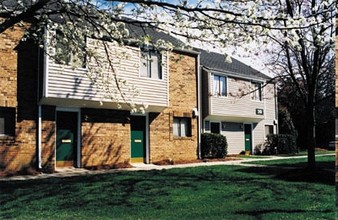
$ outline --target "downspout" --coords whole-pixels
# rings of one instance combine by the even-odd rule
[[[202,114],[201,109],[202,111],[201,98],[201,92],[202,94],[201,86],[200,73],[201,75],[200,60],[200,54],[198,54],[197,57],[197,87],[198,111],[199,112],[198,117],[198,159],[201,159],[201,118]]]
[[[274,83],[275,103],[275,119],[277,123],[276,124],[276,134],[279,134],[279,130],[278,115],[278,101],[277,88],[276,83]]]
[[[42,142],[42,128],[41,123],[42,125],[41,114],[41,106],[42,105],[38,104],[38,169],[41,169],[42,167],[42,162],[41,164],[42,158],[41,154]]]
[[[41,49],[38,45],[38,68],[37,73],[38,71],[37,84],[37,94],[36,98],[37,98],[38,109],[37,130],[37,151],[38,169],[42,169],[42,109],[40,93],[40,89],[42,89],[41,97],[42,96],[47,96],[47,77],[48,61],[47,50],[48,46],[47,42],[48,38],[48,32],[46,26],[44,29],[44,41],[43,48],[42,71],[43,71],[41,75],[41,71],[41,67],[40,69],[41,61]],[[40,82],[42,82],[42,88],[41,86],[40,88],[41,84]],[[39,79],[42,77],[42,80]]]
[[[40,91],[40,54],[41,51],[39,47],[38,48],[38,60],[37,64],[38,66],[37,73],[38,71],[37,84],[37,95],[38,111],[38,115],[37,130],[38,134],[37,135],[37,153],[38,167],[39,171],[42,167],[42,158],[41,154],[42,144],[42,122],[41,117],[42,113],[41,110],[41,106],[39,98]]]

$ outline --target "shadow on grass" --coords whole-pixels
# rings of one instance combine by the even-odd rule
[[[283,167],[294,167],[303,168],[307,167],[307,162],[300,162],[288,161],[279,160],[275,161],[261,161],[245,162],[243,163],[250,164],[260,164],[272,166]],[[335,168],[335,161],[333,160],[331,161],[316,161],[316,168],[319,169],[328,169],[333,171]]]
[[[320,183],[330,185],[334,185],[334,174],[328,171],[317,171],[311,172],[304,169],[286,170],[279,168],[268,168],[256,167],[246,168],[235,166],[215,166],[213,167],[205,167],[167,170],[159,170],[132,172],[122,172],[111,174],[102,174],[74,177],[22,181],[0,182],[0,219],[6,219],[21,218],[34,210],[34,218],[42,218],[44,214],[54,219],[63,213],[72,215],[68,213],[86,213],[86,218],[95,218],[97,213],[116,218],[124,218],[124,215],[138,217],[139,213],[149,210],[161,212],[170,209],[174,210],[179,209],[172,198],[178,196],[184,199],[206,190],[212,194],[218,192],[224,196],[220,202],[224,202],[224,198],[236,198],[248,196],[245,200],[252,199],[262,200],[259,195],[253,196],[253,193],[258,193],[257,189],[268,189],[274,195],[279,195],[273,184],[279,184],[273,179],[291,182],[301,182]],[[263,212],[278,212],[273,208],[269,210],[261,209],[252,213],[248,210],[236,210],[232,213],[246,214],[253,216],[263,214]],[[303,210],[297,210],[293,208],[282,212],[300,212]],[[295,187],[291,184],[287,187]]]
[[[254,173],[264,175],[270,175],[272,178],[285,181],[295,182],[299,182],[318,183],[329,185],[335,185],[335,174],[334,169],[330,170],[317,168],[314,170],[310,170],[304,167],[300,166],[294,166],[294,169],[289,169],[290,165],[285,165],[282,167],[250,167],[242,168],[238,169],[238,171],[246,173]],[[278,166],[282,166],[280,163]],[[283,167],[287,167],[286,169]]]
[[[312,211],[306,210],[296,209],[292,210],[278,209],[271,209],[267,210],[260,210],[246,211],[242,211],[236,212],[236,214],[247,215],[256,217],[258,219],[264,219],[261,217],[267,214],[275,214],[273,215],[280,213],[286,213],[290,214],[299,213],[308,213]],[[331,210],[322,210],[321,213],[324,213],[331,212]],[[318,210],[315,210],[311,212],[318,214]]]

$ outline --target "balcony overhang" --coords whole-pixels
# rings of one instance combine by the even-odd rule
[[[39,104],[44,105],[50,105],[59,107],[80,108],[85,108],[104,109],[125,110],[129,111],[132,109],[131,108],[130,104],[124,103],[109,102],[105,101],[101,102],[96,100],[83,100],[77,99],[48,97],[48,98],[45,97],[40,100]],[[145,112],[160,112],[164,110],[167,106],[163,106],[152,104],[148,104],[145,109]],[[144,105],[142,104],[135,103],[136,109],[138,109]]]
[[[264,117],[263,115],[251,116],[242,116],[224,115],[209,115],[205,117],[204,120],[217,121],[238,122],[236,123],[258,123],[264,119]]]

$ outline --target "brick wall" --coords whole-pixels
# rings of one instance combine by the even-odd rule
[[[19,172],[23,173],[32,172],[36,167],[36,109],[36,88],[37,82],[36,78],[37,68],[37,50],[32,43],[28,43],[24,44],[19,42],[24,32],[23,28],[15,27],[6,31],[0,35],[0,107],[10,107],[15,108],[15,136],[4,136],[0,137],[0,172],[9,174]]]
[[[96,109],[81,109],[82,119],[82,160],[81,162],[83,167],[112,166],[119,164],[128,164],[130,160],[130,125],[127,117],[129,117],[129,112],[125,111],[104,110]]]
[[[197,80],[196,57],[189,55],[172,52],[170,56],[169,69],[169,108],[166,108],[162,113],[151,113],[149,118],[150,126],[150,162],[155,162],[163,160],[171,160],[175,161],[186,160],[192,160],[197,158],[198,143],[197,128],[197,119],[192,117],[192,109],[197,107]],[[191,137],[174,137],[173,132],[173,117],[186,117],[191,118]]]
[[[43,172],[53,172],[55,169],[55,159],[56,137],[56,117],[55,119],[56,113],[55,109],[56,110],[55,106],[42,106],[42,117],[41,132],[42,136],[41,151],[41,163]]]

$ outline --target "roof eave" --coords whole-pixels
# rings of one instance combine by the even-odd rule
[[[224,74],[228,76],[232,76],[238,78],[250,80],[253,80],[258,81],[256,80],[263,81],[267,81],[271,79],[270,77],[266,76],[266,78],[259,77],[255,76],[251,76],[245,75],[238,73],[230,71],[217,69],[216,68],[212,68],[202,65],[201,65],[203,69],[210,72],[211,71],[216,72],[222,74]]]

